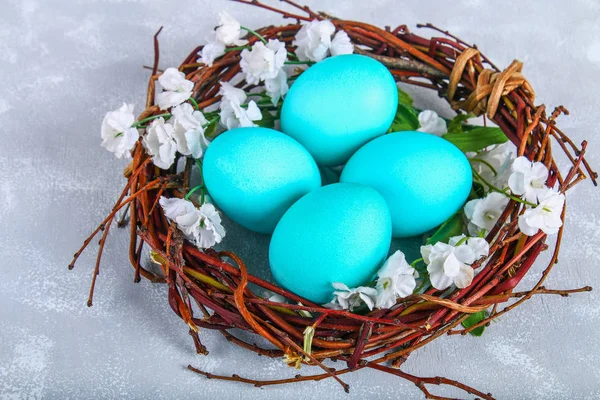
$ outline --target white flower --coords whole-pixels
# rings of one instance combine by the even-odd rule
[[[346,32],[342,31],[338,31],[335,35],[331,42],[330,49],[331,55],[334,56],[345,54],[352,54],[354,51],[354,46]]]
[[[157,95],[157,102],[160,109],[163,110],[176,106],[184,102],[191,97],[194,83],[186,79],[184,74],[177,69],[172,67],[167,69],[159,76],[158,80],[164,91]]]
[[[425,110],[419,113],[418,118],[421,127],[416,130],[423,132],[426,132],[437,136],[441,136],[447,133],[447,126],[446,122],[443,118],[439,117],[435,111],[429,110]]]
[[[262,119],[262,115],[260,110],[253,100],[248,103],[247,108],[240,107],[246,100],[247,96],[245,92],[241,89],[236,88],[228,82],[221,82],[221,86],[219,94],[222,95],[220,106],[220,122],[229,129],[240,127],[251,127],[257,125],[252,121],[258,121]]]
[[[207,44],[202,48],[199,61],[209,66],[213,65],[215,59],[225,54],[225,48],[229,45],[241,46],[246,44],[247,40],[240,39],[242,32],[240,23],[224,10],[219,15],[220,20],[216,30],[212,32]]]
[[[474,275],[474,271],[471,264],[480,258],[489,254],[489,245],[483,238],[470,238],[465,241],[465,235],[450,238],[449,244],[439,242],[434,245],[421,246],[421,252],[423,259],[426,264],[432,286],[439,290],[444,290],[453,284],[460,288],[468,287],[471,283]],[[455,248],[460,241],[464,242]]]
[[[205,64],[209,66],[213,65],[215,59],[225,54],[225,44],[216,40],[217,39],[212,39],[205,45],[200,52],[200,58],[198,61]]]
[[[139,133],[137,129],[131,127],[135,120],[133,113],[133,105],[124,103],[119,109],[107,113],[104,118],[101,129],[101,136],[103,140],[101,145],[108,150],[112,152],[119,158],[131,158],[131,151],[139,137]]]
[[[478,235],[481,230],[488,232],[491,231],[494,226],[503,212],[509,201],[508,197],[498,192],[492,192],[482,199],[475,199],[466,203],[464,207],[464,213],[469,222],[468,230],[471,235]]]
[[[201,111],[195,110],[189,103],[185,103],[173,108],[171,112],[173,116],[172,120],[174,129],[173,135],[177,145],[177,151],[184,155],[191,155],[195,158],[200,158],[209,143],[204,134],[204,130],[203,125],[208,123]]]
[[[226,233],[222,225],[221,217],[220,216],[213,204],[205,203],[199,208],[200,218],[200,226],[196,240],[196,245],[200,248],[208,248],[213,246],[217,243],[221,242]]]
[[[330,54],[334,56],[342,54],[350,54],[354,52],[354,47],[349,38],[346,32],[338,31],[333,39],[331,37],[335,31],[335,27],[331,21],[327,20],[314,20],[302,26],[298,32],[293,43],[297,47],[296,54],[299,60],[304,61],[312,61],[317,62],[322,60]]]
[[[418,275],[415,269],[408,264],[405,259],[405,255],[400,251],[397,251],[389,257],[378,272],[378,277],[376,285],[377,292],[376,299],[376,307],[381,308],[389,308],[396,304],[397,297],[406,297],[412,294],[416,286],[416,282],[415,277]]]
[[[167,198],[163,196],[158,200],[163,209],[166,217],[170,220],[174,221],[187,238],[192,238],[196,229],[199,224],[199,219],[200,217],[197,209],[192,202],[184,199],[176,198]]]
[[[479,259],[484,256],[489,256],[489,244],[485,239],[478,237],[470,237],[465,241],[466,236],[463,234],[461,235],[452,237],[448,240],[448,244],[455,246],[462,241],[465,244],[470,248],[473,253],[474,261]]]
[[[327,56],[331,42],[331,36],[335,31],[335,26],[328,20],[314,20],[302,26],[296,35],[293,45],[297,46],[296,53],[299,60],[304,61],[313,61],[317,62],[322,60]]]
[[[289,87],[287,79],[288,78],[287,73],[285,68],[280,68],[278,75],[274,78],[265,80],[265,86],[266,92],[271,98],[273,105],[277,105],[281,97],[288,93]]]
[[[374,298],[377,294],[377,290],[373,288],[361,286],[357,288],[350,289],[347,285],[339,282],[335,282],[331,285],[337,290],[333,293],[335,297],[332,303],[336,302],[344,309],[348,309],[352,311],[356,308],[360,307],[363,303],[366,304],[369,309],[372,310],[375,304]]]
[[[287,59],[287,51],[283,42],[271,39],[266,46],[262,41],[257,42],[253,45],[251,50],[244,49],[241,53],[240,67],[245,74],[246,81],[250,84],[257,84],[264,80],[276,78]]]
[[[532,236],[536,234],[541,229],[544,233],[549,234],[557,233],[559,229],[562,225],[561,214],[564,206],[565,198],[564,194],[558,192],[552,189],[545,189],[547,190],[538,192],[539,205],[535,207],[527,207],[523,214],[518,217],[518,225],[520,229],[525,235]]]
[[[189,201],[184,199],[160,197],[159,202],[163,209],[166,217],[170,220],[175,222],[179,230],[181,230],[186,238],[196,244],[196,246],[202,249],[211,247],[220,242],[225,235],[225,231],[221,224],[221,218],[212,204],[204,204],[198,209]]]
[[[472,160],[472,168],[486,181],[501,189],[508,188],[508,180],[511,173],[511,166],[513,162],[516,148],[512,142],[507,142],[502,144],[491,146],[483,151],[466,153],[467,157]]]
[[[548,176],[548,170],[544,164],[540,162],[533,163],[523,156],[521,156],[514,160],[512,167],[512,173],[509,178],[508,184],[512,192],[517,195],[521,195],[527,202],[536,203],[538,199],[538,194],[546,189],[545,183]]]
[[[219,14],[219,24],[215,31],[215,39],[219,42],[225,45],[229,45],[240,46],[245,45],[247,41],[240,38],[242,32],[240,23],[227,12],[222,10]]]
[[[147,133],[143,139],[143,144],[149,155],[151,155],[153,163],[158,167],[164,169],[168,169],[174,162],[177,149],[177,145],[173,137],[174,129],[171,124],[165,123],[164,119],[161,117],[152,121],[147,129]]]

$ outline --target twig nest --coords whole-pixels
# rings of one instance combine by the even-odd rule
[[[331,378],[348,390],[340,375],[350,371],[371,368],[408,379],[430,398],[427,385],[449,385],[489,400],[492,396],[446,378],[420,378],[384,364],[400,365],[412,352],[444,334],[480,333],[489,322],[539,293],[566,295],[590,289],[551,290],[541,286],[557,261],[565,216],[564,195],[587,175],[596,184],[597,175],[585,160],[586,142],[577,145],[557,126],[557,118],[567,110],[559,106],[551,113],[533,103],[534,94],[517,60],[503,71],[471,45],[428,24],[445,38],[426,38],[409,31],[403,24],[392,31],[361,22],[331,19],[288,0],[302,15],[279,10],[255,0],[236,1],[278,12],[297,21],[289,25],[249,29],[224,12],[209,43],[193,51],[179,66],[158,74],[158,41],[155,35],[156,55],[145,108],[135,121],[132,107],[126,104],[107,114],[102,125],[103,146],[119,157],[132,157],[125,174],[127,182],[113,209],[75,255],[70,268],[96,235],[102,233],[88,302],[90,306],[107,235],[118,213],[130,210],[130,258],[137,282],[142,278],[168,283],[168,304],[188,327],[198,354],[207,354],[198,334],[205,329],[215,330],[242,348],[271,357],[280,357],[290,365],[314,364],[323,370],[320,374],[263,382],[237,376],[219,376],[188,367],[205,377],[251,383],[258,386]],[[228,247],[219,209],[250,229],[269,233],[281,217],[272,237],[270,260],[279,286],[252,275],[238,254],[212,249],[218,243]],[[409,95],[396,89],[396,83],[427,88],[449,101],[459,114],[451,119],[414,107]],[[396,237],[414,234],[441,224],[423,243],[420,259],[409,260],[399,251],[386,258],[393,227]],[[341,180],[370,184],[337,183],[319,189],[319,172],[309,153],[323,166],[338,166],[366,142],[389,131],[430,131],[426,133],[391,134],[375,139],[349,160]],[[548,239],[557,241],[549,263],[539,281],[527,291],[512,293],[542,251],[548,249]],[[265,349],[236,337],[230,327],[262,335],[274,348]],[[404,178],[432,201],[418,209],[411,203],[410,190],[399,190]],[[472,115],[460,111],[485,112],[496,127],[465,124]],[[403,148],[408,140],[420,141],[414,147],[437,151],[406,155]],[[162,271],[155,273],[142,262],[145,248]],[[332,370],[321,363],[330,358],[345,362],[349,368]],[[553,155],[563,151],[571,164],[561,172]],[[205,184],[193,186],[192,170],[202,167]],[[397,184],[389,191],[378,182],[385,175]],[[354,80],[353,90],[337,83],[339,77]],[[300,143],[274,130],[281,113],[281,129]],[[328,287],[334,270],[341,280]],[[331,177],[341,169],[321,169]],[[447,187],[455,189],[452,196],[442,194]],[[303,243],[303,252],[290,244]],[[351,59],[344,69],[337,63]],[[461,151],[449,150],[449,142]],[[443,158],[452,159],[448,169]],[[361,56],[339,56],[353,52]]]

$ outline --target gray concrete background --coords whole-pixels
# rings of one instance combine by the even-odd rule
[[[283,23],[277,14],[225,1],[107,0],[2,0],[0,10],[0,237],[0,399],[125,398],[185,398],[275,399],[286,398],[386,399],[423,398],[411,383],[373,371],[363,371],[343,378],[352,386],[348,396],[332,381],[259,389],[234,383],[210,381],[186,371],[188,362],[210,372],[268,379],[296,374],[279,360],[261,359],[228,344],[218,333],[202,332],[202,339],[212,353],[207,357],[195,356],[186,328],[167,306],[165,287],[144,282],[134,286],[126,254],[127,233],[116,229],[109,236],[93,309],[85,306],[95,251],[87,251],[72,273],[65,268],[83,239],[108,211],[124,183],[120,175],[124,164],[100,147],[99,128],[104,113],[126,101],[135,103],[137,112],[143,106],[148,72],[140,66],[152,63],[152,36],[160,25],[165,27],[161,37],[162,67],[175,65],[206,37],[220,9],[227,9],[248,27]],[[599,167],[598,108],[600,61],[600,4],[597,0],[499,1],[307,1],[313,8],[328,11],[340,17],[387,25],[433,22],[476,44],[500,66],[506,66],[516,57],[525,63],[525,73],[537,91],[539,101],[551,106],[563,104],[573,112],[559,123],[575,140],[590,139],[589,159]],[[442,375],[465,382],[504,399],[600,399],[600,314],[597,291],[568,298],[538,297],[493,324],[482,337],[445,337],[414,353],[403,369],[418,375]],[[599,191],[586,181],[568,196],[568,217],[562,256],[546,286],[570,289],[588,284],[600,289],[598,266],[600,243]],[[243,254],[257,273],[264,273],[265,238],[231,228],[225,244]],[[417,104],[449,113],[435,96],[416,92]],[[523,282],[526,287],[540,276],[546,254]]]

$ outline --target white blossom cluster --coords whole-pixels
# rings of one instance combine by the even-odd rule
[[[179,230],[184,234],[185,238],[194,243],[198,248],[203,249],[213,247],[215,244],[220,243],[225,235],[225,231],[221,223],[220,215],[212,204],[208,203],[203,204],[200,208],[196,208],[192,202],[188,200],[177,198],[171,198],[161,197],[159,202],[164,211],[165,216],[171,221],[175,222]]]
[[[238,21],[226,12],[219,13],[219,24],[207,43],[201,51],[199,61],[209,66],[213,65],[215,59],[225,54],[228,46],[245,46],[240,54],[240,66],[246,83],[250,85],[264,84],[266,94],[270,97],[272,104],[276,106],[280,99],[289,91],[288,76],[291,71],[287,65],[288,59],[288,53],[284,43],[276,39],[265,40],[262,36],[250,47],[245,45],[249,42],[241,37],[244,29]],[[352,54],[355,48],[346,33],[342,31],[335,32],[335,25],[330,20],[313,20],[302,27],[297,34],[293,43],[296,47],[296,56],[299,61],[317,62],[322,60],[329,55]],[[255,121],[262,120],[262,114],[254,101],[244,104],[248,96],[244,91],[225,82],[221,82],[221,123],[227,128],[256,126]]]
[[[364,304],[370,309],[376,308],[389,308],[396,304],[397,299],[406,297],[412,294],[416,286],[416,279],[419,275],[415,269],[406,262],[405,255],[400,251],[396,251],[385,262],[378,272],[375,288],[363,286],[356,288],[350,288],[342,282],[334,282],[333,286],[335,290],[333,301],[323,306],[328,308],[353,310]]]
[[[488,176],[483,178],[501,191],[491,191],[484,198],[468,201],[463,210],[468,221],[468,230],[472,235],[484,234],[490,231],[496,224],[509,201],[508,194],[518,196],[525,205],[525,209],[518,219],[518,226],[525,235],[532,236],[537,234],[540,230],[547,234],[557,233],[562,224],[561,214],[564,206],[565,195],[545,185],[548,177],[548,170],[542,162],[532,162],[523,156],[513,159],[511,154],[502,145],[484,155],[486,163],[496,169],[493,177]],[[508,169],[507,164],[512,166]],[[486,169],[485,165],[480,167]],[[506,163],[511,160],[511,164]]]
[[[209,142],[204,135],[205,126],[208,122],[201,111],[194,109],[191,104],[186,103],[192,93],[193,83],[185,78],[185,75],[175,68],[169,68],[157,79],[163,90],[156,95],[158,106],[163,110],[171,109],[170,117],[167,121],[162,117],[153,119],[148,126],[142,140],[143,145],[157,167],[164,169],[169,169],[175,160],[176,152],[196,158],[200,158]],[[132,149],[140,136],[139,130],[135,126],[135,117],[133,113],[133,105],[124,104],[118,109],[107,113],[101,127],[102,146],[120,158],[130,158]]]

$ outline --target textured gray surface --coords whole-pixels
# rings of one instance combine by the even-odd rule
[[[102,114],[126,101],[135,103],[139,112],[143,104],[148,73],[140,66],[152,63],[152,35],[161,24],[162,67],[175,65],[204,38],[215,21],[218,10],[226,8],[250,28],[283,21],[276,14],[224,1],[110,0],[3,0],[0,16],[0,217],[0,322],[0,398],[221,398],[266,399],[293,398],[422,398],[413,384],[370,370],[344,377],[352,387],[349,397],[332,381],[259,389],[233,383],[209,381],[184,370],[188,362],[213,373],[237,373],[262,379],[296,374],[279,361],[256,357],[231,346],[219,335],[204,331],[201,337],[211,352],[208,357],[195,356],[186,328],[167,306],[165,288],[144,282],[134,286],[126,255],[127,233],[115,229],[108,242],[93,309],[84,306],[93,265],[93,250],[85,254],[73,273],[66,270],[71,255],[109,209],[123,184],[121,173],[124,164],[99,147],[99,131]],[[525,62],[525,73],[538,92],[538,100],[550,106],[565,104],[573,113],[559,123],[577,141],[590,138],[590,160],[600,166],[597,118],[600,64],[600,4],[595,0],[527,2],[473,0],[449,3],[433,1],[309,1],[309,5],[341,16],[386,25],[433,22],[476,44],[501,67],[516,58]],[[500,398],[600,398],[600,310],[597,292],[567,298],[538,297],[490,326],[483,337],[445,337],[414,353],[403,369],[415,374],[449,376],[490,392]],[[570,193],[564,244],[560,262],[546,284],[550,287],[570,288],[590,284],[600,288],[598,253],[600,246],[600,192],[586,182]],[[266,239],[231,229],[226,243],[252,261],[252,268],[264,271],[265,265],[255,261],[265,255]],[[435,97],[418,92],[417,103],[448,112]],[[539,276],[546,254],[523,283],[530,286]]]

